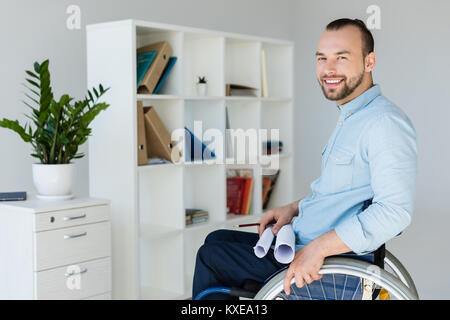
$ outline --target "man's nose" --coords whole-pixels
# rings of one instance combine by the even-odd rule
[[[336,63],[333,61],[328,60],[326,63],[326,65],[324,67],[324,71],[326,75],[335,75],[337,72],[336,67]]]

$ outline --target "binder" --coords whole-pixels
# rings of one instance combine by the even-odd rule
[[[153,50],[154,51],[150,51],[137,54],[137,86],[138,88],[145,74],[149,68],[153,61],[155,57],[157,52]]]
[[[138,140],[138,165],[148,164],[147,148],[146,137],[145,127],[144,114],[144,110],[142,101],[138,101],[137,104],[137,118]]]
[[[153,93],[156,94],[158,94],[167,77],[173,66],[177,60],[177,57],[170,57],[166,67],[164,71],[163,70],[163,74],[160,79]]]
[[[185,126],[185,147],[186,161],[193,161],[206,160],[215,159],[216,157],[215,153],[212,151],[198,138]]]
[[[138,49],[136,54],[139,54],[150,51],[155,51],[157,52],[155,57],[149,68],[145,74],[138,89],[138,93],[143,93],[152,94],[166,66],[173,51],[170,45],[167,41],[162,41]]]
[[[147,155],[149,159],[155,157],[159,158],[163,158],[173,163],[178,162],[181,156],[179,149],[171,139],[171,137],[169,133],[153,107],[144,107],[145,130],[146,134],[147,150]]]

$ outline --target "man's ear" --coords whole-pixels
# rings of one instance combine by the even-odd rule
[[[370,52],[365,58],[365,72],[370,72],[374,69],[376,62],[376,56],[374,52]]]

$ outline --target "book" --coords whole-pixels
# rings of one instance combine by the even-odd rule
[[[205,210],[199,209],[192,209],[188,208],[190,209],[185,209],[186,217],[186,225],[194,224],[198,223],[205,222],[207,221],[209,217],[209,213]]]
[[[174,65],[177,60],[177,57],[170,57],[166,67],[164,70],[162,75],[153,93],[154,94],[158,94],[167,77]]]
[[[198,138],[185,126],[185,140],[186,148],[185,146],[186,161],[191,161],[204,160],[215,159],[216,157],[215,153],[212,151]]]
[[[228,107],[226,106],[225,105],[226,121],[225,139],[226,141],[226,158],[233,158],[234,156],[233,143],[231,134],[230,129],[231,129],[228,111]]]
[[[268,91],[267,74],[266,61],[266,57],[264,49],[262,49],[261,52],[261,95],[263,98],[267,98],[269,95]]]
[[[263,169],[262,179],[263,189],[262,200],[263,206],[263,210],[267,208],[269,201],[275,185],[280,173],[280,169]]]
[[[243,199],[241,209],[241,214],[249,214],[250,205],[253,186],[253,178],[247,177],[245,177],[246,181],[243,197]]]
[[[246,181],[244,177],[227,177],[227,213],[232,214],[241,214],[241,210],[244,190]]]
[[[139,87],[141,83],[141,82],[152,63],[156,55],[157,51],[155,50],[145,52],[137,53],[137,87]]]
[[[226,96],[246,96],[257,97],[257,93],[258,89],[242,85],[234,84],[229,84],[226,84]]]
[[[262,154],[265,155],[277,154],[282,152],[283,148],[283,142],[281,141],[269,140],[271,141],[263,141],[262,144]]]
[[[226,173],[227,179],[227,213],[240,214],[249,214],[252,202],[253,178],[253,169],[249,168],[240,168],[238,169],[227,169]]]
[[[0,201],[23,201],[27,199],[27,193],[25,192],[0,192]]]

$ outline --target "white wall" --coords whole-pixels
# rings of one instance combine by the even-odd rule
[[[449,241],[446,237],[450,223],[448,197],[450,177],[450,151],[448,147],[450,108],[449,109],[450,92],[447,79],[450,73],[449,53],[450,18],[450,2],[446,0],[423,1],[399,0],[349,0],[333,1],[296,1],[296,62],[296,144],[296,190],[300,196],[310,193],[309,183],[320,175],[320,152],[336,124],[338,113],[334,103],[324,98],[315,77],[314,57],[318,38],[328,22],[343,17],[367,19],[366,8],[373,3],[381,7],[381,29],[373,31],[377,64],[373,73],[375,82],[380,84],[382,93],[405,111],[413,122],[418,133],[419,173],[414,217],[411,225],[403,235],[389,242],[387,246],[405,265],[415,280],[421,298],[434,299],[450,299],[450,277],[448,270],[450,259]]]
[[[255,35],[293,40],[293,0],[243,0],[193,0],[189,1],[173,0],[0,0],[0,38],[2,42],[0,53],[1,69],[0,86],[2,101],[0,107],[0,118],[18,119],[23,124],[27,119],[23,114],[30,110],[22,103],[24,87],[20,84],[24,82],[26,69],[31,69],[34,61],[41,61],[50,58],[50,69],[55,97],[67,93],[77,98],[83,98],[87,86],[85,26],[94,23],[133,18],[143,20]],[[31,175],[31,164],[37,160],[30,156],[31,148],[21,140],[19,136],[12,131],[0,128],[0,144],[1,148],[0,167],[0,192],[25,190],[34,192]],[[87,157],[75,161],[78,170],[74,193],[80,195],[88,195],[88,161]],[[66,12],[68,5],[78,5],[81,10],[81,30],[69,30],[66,26],[66,21],[69,16]],[[79,149],[87,154],[87,143]]]
[[[444,236],[450,223],[446,201],[450,173],[446,166],[450,161],[450,152],[447,146],[449,112],[448,103],[450,95],[446,79],[450,73],[448,60],[450,23],[448,17],[450,2],[443,0],[426,1],[348,0],[335,1],[257,0],[137,0],[131,1],[104,0],[2,0],[0,4],[0,38],[2,42],[0,57],[2,72],[0,79],[1,97],[0,116],[25,121],[23,114],[29,112],[22,103],[24,70],[30,68],[35,60],[41,61],[49,57],[54,90],[57,96],[67,92],[78,98],[84,95],[86,87],[85,24],[131,18],[255,35],[296,40],[296,73],[295,188],[299,198],[310,192],[309,183],[320,175],[320,151],[334,127],[338,114],[334,104],[324,99],[315,78],[314,55],[318,38],[327,23],[338,17],[356,17],[367,20],[366,7],[376,3],[381,9],[381,30],[374,31],[377,65],[374,72],[375,82],[380,84],[383,93],[405,110],[415,125],[419,138],[419,172],[415,216],[411,226],[401,237],[390,242],[388,248],[403,261],[416,281],[421,298],[450,298],[450,278],[445,267],[450,261],[450,251]],[[32,191],[30,148],[13,133],[0,128],[0,191],[26,190]],[[75,194],[88,195],[88,162],[86,157],[77,161],[78,171]],[[71,3],[81,7],[82,29],[71,31],[66,28],[66,9]],[[87,152],[87,144],[80,149]]]

